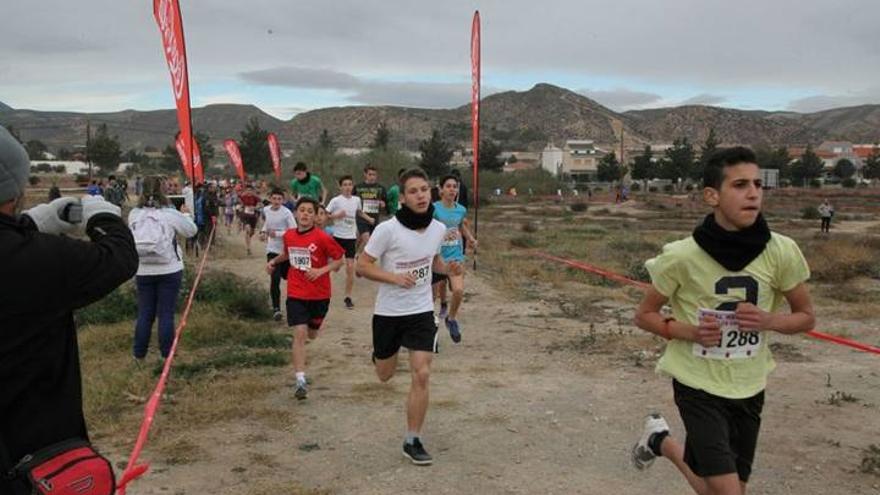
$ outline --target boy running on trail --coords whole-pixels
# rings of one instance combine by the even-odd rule
[[[434,203],[434,218],[446,225],[446,233],[443,240],[441,252],[444,261],[464,264],[465,257],[463,243],[465,237],[475,248],[478,243],[468,228],[467,209],[456,201],[459,193],[459,179],[452,175],[447,175],[441,179],[439,192],[441,200]],[[464,289],[464,271],[459,275],[449,275],[448,280],[452,293],[451,305],[447,312],[446,301],[446,280],[442,280],[436,285],[441,301],[441,307],[439,318],[443,319],[452,339],[456,343],[461,342],[461,332],[457,317],[463,299]]]
[[[260,198],[254,191],[254,186],[248,185],[239,197],[239,202],[241,205],[241,212],[240,217],[241,221],[244,226],[244,235],[247,255],[251,256],[251,240],[255,232],[257,223],[259,218],[257,210],[261,207],[261,202]]]
[[[315,228],[314,221],[319,205],[316,200],[309,197],[303,197],[297,202],[296,213],[297,228],[289,230],[283,236],[284,251],[277,257],[268,262],[266,268],[267,273],[272,274],[280,263],[289,262],[287,291],[288,297],[286,304],[288,325],[294,328],[293,361],[296,378],[295,397],[301,401],[307,397],[308,389],[305,375],[306,365],[306,336],[310,340],[317,338],[323,321],[328,311],[331,294],[331,283],[329,272],[338,269],[343,261],[344,250],[328,235],[321,229]]]
[[[373,358],[377,375],[381,382],[389,381],[396,372],[399,348],[406,347],[409,351],[411,382],[407,403],[407,430],[402,454],[416,465],[432,464],[432,458],[421,443],[420,432],[427,412],[429,397],[428,389],[432,354],[436,349],[437,328],[433,318],[433,304],[430,282],[434,271],[460,275],[462,268],[458,262],[444,264],[439,252],[446,230],[443,224],[433,219],[433,206],[430,200],[430,185],[424,172],[418,168],[404,173],[400,180],[403,205],[393,218],[379,225],[357,260],[357,269],[359,274],[380,284],[376,300],[373,319]]]
[[[386,208],[386,202],[387,196],[384,186],[378,183],[378,171],[374,166],[368,163],[363,170],[364,181],[354,187],[353,194],[361,199],[362,209],[366,216],[357,218],[358,242],[357,246],[359,250],[366,245],[372,233],[380,221],[380,212]]]
[[[294,179],[291,180],[290,185],[291,192],[294,200],[298,200],[303,197],[310,197],[320,202],[320,204],[326,204],[327,191],[319,177],[310,173],[307,166],[304,162],[297,162],[294,167]]]
[[[283,205],[285,196],[283,190],[275,188],[269,196],[270,206],[263,209],[263,216],[264,220],[260,233],[260,240],[266,243],[267,262],[280,255],[283,251],[283,237],[287,230],[296,228],[297,224],[291,211]],[[286,273],[288,266],[284,264],[275,269],[270,275],[270,294],[273,311],[273,317],[276,321],[280,321],[282,317],[280,302],[280,280]]]
[[[354,280],[354,267],[357,237],[357,230],[356,223],[358,218],[368,222],[371,218],[362,212],[361,199],[351,194],[354,186],[353,179],[349,174],[339,179],[340,194],[331,199],[326,209],[330,219],[334,220],[334,231],[333,238],[345,251],[346,278],[345,285],[345,296],[344,303],[347,309],[354,309],[354,304],[351,298]]]
[[[644,330],[670,339],[656,369],[673,378],[673,394],[687,433],[684,444],[670,436],[667,422],[657,413],[647,417],[643,434],[632,450],[632,460],[638,469],[647,469],[658,455],[670,460],[699,495],[744,495],[757,443],[767,375],[775,366],[768,344],[769,332],[793,334],[811,330],[815,321],[807,284],[809,269],[795,241],[770,230],[760,212],[763,194],[760,171],[753,151],[739,147],[719,151],[712,156],[705,167],[703,198],[714,209],[690,237],[665,245],[661,254],[645,263],[653,283],[636,312],[636,324]],[[777,313],[784,299],[791,308],[791,314]],[[672,317],[666,317],[660,310],[667,302],[672,308]]]

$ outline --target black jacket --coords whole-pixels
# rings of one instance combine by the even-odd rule
[[[39,233],[27,216],[16,219],[0,213],[0,473],[4,473],[23,456],[51,444],[73,437],[87,438],[82,406],[80,368],[73,310],[83,307],[105,296],[134,275],[138,267],[138,257],[130,230],[118,216],[104,213],[91,218],[86,231],[92,242]],[[30,493],[8,483],[0,475],[0,494]]]

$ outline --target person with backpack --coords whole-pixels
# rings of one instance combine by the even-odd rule
[[[182,252],[177,242],[177,236],[192,237],[197,233],[197,226],[190,217],[174,208],[163,193],[160,179],[156,177],[144,178],[144,193],[139,199],[138,206],[129,213],[129,223],[140,260],[136,276],[138,314],[134,338],[133,355],[137,363],[143,362],[148,350],[153,322],[158,314],[158,331],[160,356],[163,361],[170,351],[174,336],[174,315],[183,276],[184,265],[182,259]]]

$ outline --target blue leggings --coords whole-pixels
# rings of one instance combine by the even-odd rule
[[[135,331],[133,350],[133,355],[137,358],[142,358],[146,356],[149,344],[153,322],[158,314],[158,336],[160,353],[163,358],[167,356],[172,346],[174,335],[174,318],[178,296],[182,280],[183,270],[174,273],[159,275],[136,276],[138,306],[138,316]]]

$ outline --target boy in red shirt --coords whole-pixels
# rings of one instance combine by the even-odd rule
[[[331,294],[331,283],[329,272],[338,269],[344,261],[344,249],[330,236],[320,228],[315,228],[314,222],[319,206],[317,201],[309,197],[303,197],[297,202],[295,214],[298,228],[289,230],[283,235],[284,248],[281,254],[268,262],[266,269],[269,274],[273,273],[276,264],[286,261],[290,264],[287,280],[288,297],[286,305],[288,325],[294,328],[293,360],[296,377],[295,397],[301,401],[307,397],[307,385],[305,375],[306,353],[305,349],[306,335],[311,340],[317,338],[323,320],[328,310]]]

